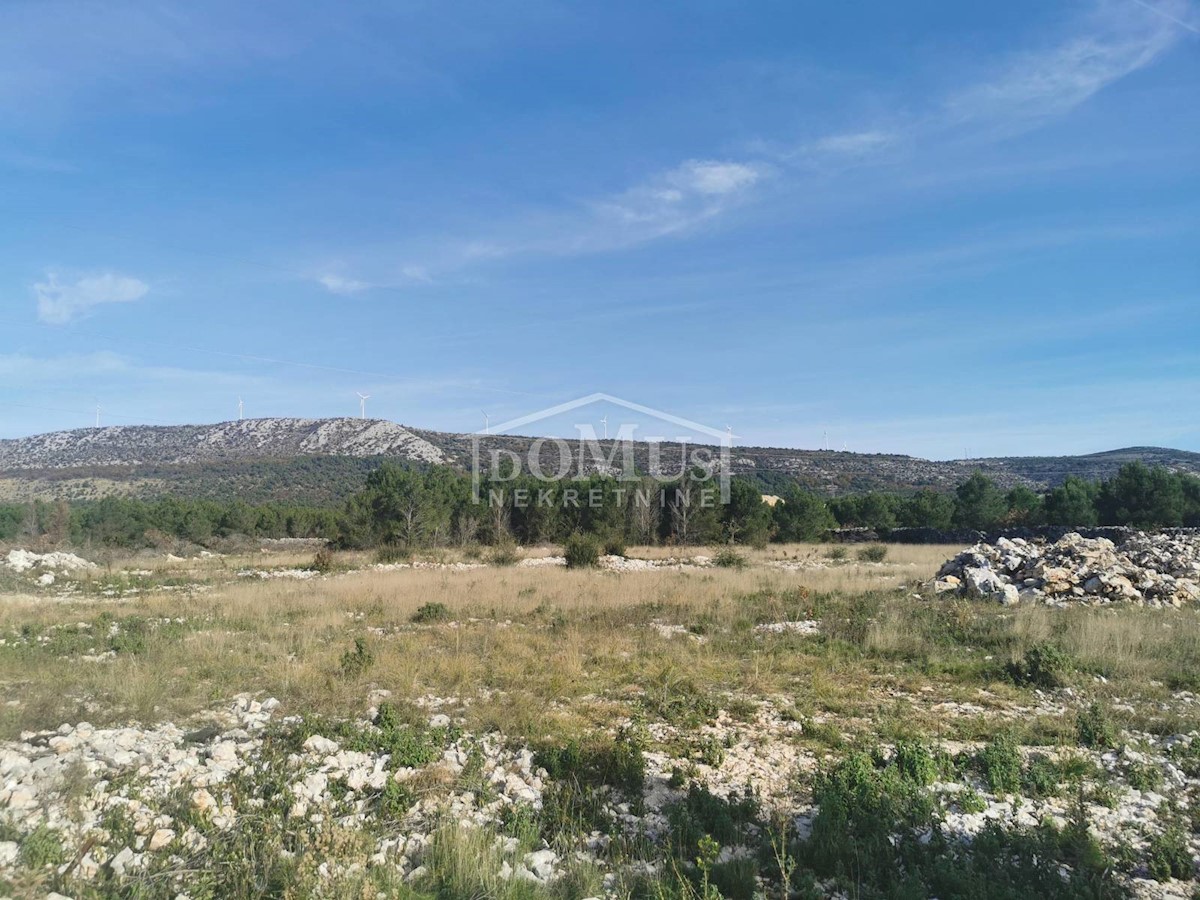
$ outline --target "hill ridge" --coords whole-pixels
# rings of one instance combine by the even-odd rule
[[[291,501],[320,496],[320,502],[333,502],[355,489],[375,460],[392,459],[423,464],[440,463],[468,468],[476,435],[424,430],[382,419],[281,417],[237,420],[200,425],[118,425],[60,431],[0,441],[0,500],[51,498],[81,499],[110,493],[143,496],[178,493],[215,497],[252,496],[263,500],[286,495]],[[1071,456],[994,457],[937,461],[901,454],[738,446],[732,456],[734,473],[756,476],[766,492],[776,493],[792,481],[827,495],[869,490],[951,489],[979,469],[1005,488],[1020,484],[1040,489],[1052,487],[1070,475],[1092,479],[1109,477],[1124,463],[1135,460],[1200,474],[1200,453],[1157,447],[1136,446]],[[493,435],[482,438],[490,446],[525,453],[535,436]],[[640,443],[634,453],[640,471],[649,471],[647,445]],[[671,471],[673,446],[662,445],[664,469]]]

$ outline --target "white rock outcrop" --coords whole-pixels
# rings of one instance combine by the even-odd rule
[[[1043,545],[1021,539],[1000,538],[995,544],[979,543],[943,564],[932,586],[939,593],[952,592],[962,596],[1005,603],[1032,602],[1060,605],[1074,602],[1097,604],[1124,602],[1155,607],[1180,607],[1200,600],[1200,536],[1138,533],[1119,545],[1106,538],[1086,538],[1072,532],[1053,544]]]

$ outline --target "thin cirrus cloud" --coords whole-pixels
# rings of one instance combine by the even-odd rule
[[[516,220],[500,231],[462,239],[408,244],[405,253],[421,258],[424,273],[439,275],[515,257],[586,255],[624,250],[663,239],[683,237],[715,222],[735,208],[753,200],[766,179],[800,183],[815,169],[827,173],[908,159],[920,170],[921,152],[941,149],[949,139],[969,142],[998,140],[1070,112],[1109,86],[1153,64],[1191,30],[1191,11],[1184,0],[1165,0],[1152,6],[1127,0],[1101,0],[1064,33],[1040,47],[1008,55],[983,68],[974,80],[929,98],[922,109],[829,132],[798,142],[782,143],[767,139],[750,143],[758,150],[735,159],[690,158],[615,194]],[[395,273],[369,282],[347,277],[321,278],[321,283],[333,293],[352,293],[376,282],[411,284],[419,280]],[[371,259],[360,258],[359,265],[371,270]],[[385,251],[394,256],[398,247],[391,243]],[[938,177],[951,175],[939,168]]]
[[[333,274],[318,275],[316,281],[333,294],[354,294],[377,286],[398,287],[432,283],[439,275],[484,263],[525,256],[574,256],[618,250],[691,231],[746,199],[772,171],[765,163],[745,161],[689,159],[618,193],[532,221],[512,223],[503,237],[481,237],[447,242],[423,252],[425,263],[409,264],[385,276],[369,279]]]
[[[401,267],[394,278],[369,281],[337,274],[328,273],[316,277],[316,281],[330,293],[345,296],[357,294],[379,288],[402,288],[417,284],[433,284],[433,279],[426,267],[415,265],[406,265]]]
[[[1070,111],[1110,85],[1152,64],[1184,35],[1181,29],[1194,30],[1185,20],[1190,15],[1187,3],[1180,0],[1167,0],[1156,5],[1107,1],[1096,6],[1076,33],[1048,48],[1021,53],[1003,62],[992,77],[949,96],[943,109],[951,123],[997,121],[1011,123],[1029,123]]]
[[[38,318],[46,324],[65,324],[87,316],[99,306],[128,303],[140,300],[149,293],[151,287],[139,279],[111,272],[85,276],[73,281],[62,281],[56,273],[48,272],[43,281],[35,283],[32,287],[37,303]]]
[[[1168,0],[1158,5],[1103,0],[1073,26],[1070,32],[1045,46],[1009,55],[987,66],[986,74],[927,103],[925,111],[822,136],[781,150],[776,144],[772,154],[783,162],[857,165],[892,159],[898,149],[926,147],[952,137],[969,140],[996,138],[1035,127],[1048,119],[1069,113],[1109,86],[1153,64],[1195,26],[1188,23],[1189,7],[1181,0]]]
[[[317,281],[329,292],[340,295],[350,295],[362,292],[373,287],[369,282],[337,275],[327,274],[318,277]]]
[[[595,208],[601,215],[614,214],[617,219],[634,224],[648,223],[666,227],[670,231],[686,227],[720,212],[730,200],[754,186],[764,176],[761,168],[753,164],[730,161],[698,160],[689,160],[643,184],[633,188],[616,197],[597,204]]]

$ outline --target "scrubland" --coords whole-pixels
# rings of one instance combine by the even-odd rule
[[[890,546],[880,563],[858,546],[774,545],[762,550],[630,548],[625,556],[657,565],[627,572],[532,563],[562,553],[558,547],[526,548],[500,566],[483,553],[446,552],[379,565],[370,554],[335,554],[313,573],[308,550],[190,559],[110,557],[96,569],[45,585],[12,573],[0,577],[0,778],[0,882],[13,896],[401,896],[424,897],[1192,896],[1198,830],[1199,744],[1200,618],[1194,609],[1004,606],[935,596],[927,583],[958,547]]]

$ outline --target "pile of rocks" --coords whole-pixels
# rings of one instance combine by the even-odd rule
[[[55,552],[40,554],[22,549],[14,549],[9,552],[4,560],[4,565],[13,572],[22,573],[37,568],[50,571],[71,572],[95,569],[96,564],[68,552]]]
[[[1155,607],[1180,607],[1200,600],[1200,538],[1194,535],[1136,533],[1119,545],[1106,538],[1085,538],[1074,532],[1047,546],[1021,539],[1000,538],[993,544],[979,543],[943,564],[932,587],[938,592],[951,592],[977,599],[995,600],[1008,604],[1024,601],[1060,605],[1078,602],[1096,604],[1126,602]]]

